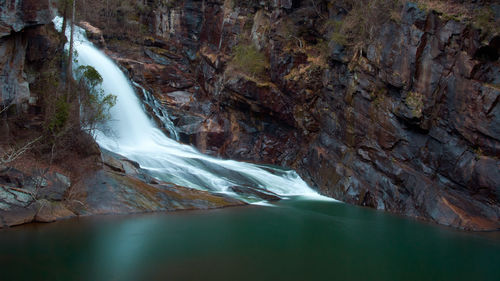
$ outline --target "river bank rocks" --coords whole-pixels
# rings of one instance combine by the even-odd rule
[[[150,212],[207,209],[246,205],[246,203],[222,194],[216,194],[184,187],[156,180],[140,168],[138,164],[114,153],[103,150],[101,157],[102,165],[86,171],[73,183],[68,176],[52,171],[38,170],[31,173],[25,173],[10,167],[3,167],[0,171],[0,228],[33,222],[48,222],[80,216],[111,214],[126,214]]]
[[[74,213],[68,209],[65,205],[64,199],[71,183],[68,177],[56,172],[46,172],[41,170],[37,171],[32,174],[28,174],[11,167],[3,167],[0,171],[0,227],[12,226],[32,222],[50,222],[59,219],[74,217]]]
[[[308,183],[322,194],[350,203],[374,208],[468,230],[500,230],[500,90],[499,35],[494,33],[484,36],[485,31],[432,10],[425,11],[417,4],[407,3],[394,11],[390,19],[377,25],[370,36],[370,40],[361,44],[331,40],[335,25],[325,28],[330,23],[343,20],[349,8],[343,4],[327,5],[320,1],[315,5],[306,1],[252,1],[231,5],[223,1],[205,1],[183,0],[171,5],[153,6],[148,34],[130,39],[130,44],[117,43],[112,34],[108,34],[108,51],[128,72],[129,76],[154,94],[168,112],[179,131],[181,141],[195,145],[203,152],[228,158],[286,166],[296,169]],[[264,75],[255,76],[233,66],[233,49],[246,39],[269,60]],[[100,28],[103,24],[97,17],[88,21]]]
[[[72,187],[70,199],[72,208],[80,215],[107,214],[126,214],[144,212],[207,209],[244,205],[245,203],[231,197],[188,188],[156,180],[140,168],[138,164],[125,158],[104,150],[102,156],[104,167],[90,174]]]

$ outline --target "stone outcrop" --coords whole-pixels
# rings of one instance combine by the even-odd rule
[[[294,167],[315,188],[321,193],[349,203],[385,210],[464,229],[489,230],[500,228],[500,138],[499,35],[485,38],[478,29],[431,11],[423,11],[415,4],[409,3],[394,13],[394,18],[382,23],[373,30],[372,39],[357,50],[334,41],[328,42],[326,64],[319,60],[323,47],[322,43],[331,31],[323,28],[328,20],[343,20],[347,7],[314,5],[301,1],[246,1],[233,6],[226,1],[202,1],[184,0],[175,5],[159,7],[152,12],[156,20],[151,27],[151,35],[142,41],[135,38],[136,47],[133,56],[118,45],[110,45],[114,58],[126,68],[133,79],[154,93],[170,114],[179,131],[181,140],[195,145],[204,152],[229,158]],[[251,42],[269,58],[268,79],[259,79],[230,67],[233,47],[245,36],[251,37]],[[299,30],[301,37],[288,36],[284,25]]]
[[[312,182],[324,193],[348,202],[404,214],[466,229],[486,230],[499,228],[500,174],[499,150],[500,106],[496,103],[500,95],[500,90],[490,78],[500,69],[498,61],[478,58],[477,52],[481,48],[478,31],[452,20],[443,20],[435,13],[423,13],[416,5],[408,4],[403,10],[401,23],[389,22],[382,26],[374,41],[369,43],[365,55],[351,62],[350,68],[334,59],[328,72],[326,88],[317,101],[313,112],[322,129],[299,165]],[[478,69],[489,69],[484,73],[478,73]]]
[[[30,95],[29,84],[26,80],[26,74],[24,71],[26,52],[26,43],[21,34],[16,34],[11,36],[0,38],[0,67],[1,71],[0,78],[0,88],[1,96],[0,103],[2,104],[2,108],[12,103],[19,104],[28,100]]]
[[[15,0],[13,1],[2,1],[0,8],[0,37],[11,35],[13,33],[19,32],[24,29],[31,26],[49,24],[55,16],[55,1],[51,0]]]
[[[159,181],[150,176],[134,162],[111,152],[103,151],[102,157],[104,168],[91,173],[73,186],[68,201],[72,209],[79,215],[108,214],[126,214],[144,212],[207,209],[244,205],[242,201],[223,195],[214,194],[204,191],[197,190]]]
[[[55,15],[55,9],[53,1],[49,0],[17,0],[15,1],[3,1],[0,7],[0,105],[2,109],[8,105],[16,104],[20,110],[19,106],[23,106],[22,110],[26,110],[26,105],[30,99],[30,91],[28,78],[25,70],[28,42],[31,34],[24,32],[43,27],[39,26],[50,24]]]
[[[35,221],[42,222],[48,222],[63,218],[75,217],[75,214],[66,208],[64,203],[64,199],[71,184],[70,179],[64,175],[56,172],[50,172],[45,174],[42,172],[31,174],[27,174],[10,167],[3,167],[0,173],[0,227],[11,226]]]
[[[125,214],[151,212],[203,209],[209,209],[245,205],[245,203],[222,194],[216,194],[184,187],[156,180],[140,168],[138,164],[112,152],[103,151],[101,157],[103,166],[84,171],[75,182],[71,182],[69,177],[58,172],[35,169],[33,173],[27,173],[8,167],[3,167],[0,171],[0,228],[32,222],[48,222],[80,216],[111,214]],[[265,196],[272,197],[263,192]]]

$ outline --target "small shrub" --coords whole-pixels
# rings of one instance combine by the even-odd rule
[[[254,0],[231,0],[231,4],[233,8],[236,7],[241,7],[246,8],[251,7],[258,4],[258,1]]]
[[[338,32],[345,37],[345,42],[359,49],[363,48],[367,44],[372,41],[373,37],[376,33],[377,29],[385,23],[392,19],[397,18],[397,13],[401,6],[400,0],[361,0],[359,1],[353,1],[352,3],[351,9],[342,22]],[[340,41],[344,41],[341,36],[338,35],[335,39]]]
[[[346,45],[348,42],[346,36],[339,32],[334,32],[330,37],[330,41],[342,45]]]
[[[480,27],[485,27],[491,24],[489,23],[494,19],[494,15],[492,9],[488,7],[488,8],[485,7],[478,12],[475,17],[475,23]]]
[[[401,11],[396,10],[392,10],[391,12],[390,10],[390,19],[395,22],[399,24],[401,23],[402,19]]]
[[[287,46],[286,47],[290,49],[303,49],[305,44],[303,38],[301,38],[301,31],[290,18],[286,18],[282,20],[281,21],[279,25],[279,32],[277,33],[281,34],[286,41],[287,42]]]
[[[104,93],[100,86],[103,82],[103,78],[96,69],[91,66],[80,66],[77,70],[77,76],[81,90],[82,88],[86,93],[80,96],[80,106],[81,114],[80,119],[83,129],[87,130],[92,134],[97,127],[102,126],[109,120],[111,119],[110,110],[116,103],[117,97],[111,94]]]
[[[342,32],[343,21],[332,20],[328,20],[325,24],[325,28],[326,30],[330,30],[329,38],[329,42],[334,42],[341,45],[345,45],[349,42],[347,42],[347,37]]]
[[[326,40],[319,39],[316,45],[313,46],[313,47],[318,53],[321,60],[325,63],[328,58],[330,49],[329,46],[329,42],[325,41]]]
[[[52,134],[58,134],[66,125],[69,119],[70,105],[62,96],[57,99],[57,100],[55,104],[55,110],[52,116],[49,117],[49,120],[47,128]]]
[[[251,31],[254,24],[254,19],[252,17],[248,17],[245,22],[243,28],[243,30],[249,32]]]
[[[103,81],[103,79],[99,72],[93,67],[91,66],[81,66],[77,69],[78,77],[79,75],[79,80],[84,82],[85,83],[86,83],[89,88],[94,88],[101,84]]]
[[[233,58],[231,62],[237,69],[246,73],[252,76],[260,76],[265,73],[266,69],[269,67],[269,63],[267,57],[261,52],[252,44],[240,43],[234,47],[233,52]]]

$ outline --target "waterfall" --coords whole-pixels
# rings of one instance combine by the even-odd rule
[[[144,111],[129,80],[115,63],[86,39],[84,30],[75,26],[75,49],[77,53],[77,62],[75,67],[82,65],[89,65],[95,68],[101,75],[103,79],[102,88],[106,94],[112,94],[117,96],[117,103],[111,110],[112,119],[108,125],[115,133],[97,131],[95,138],[100,146],[137,162],[144,169],[160,180],[174,183],[178,185],[204,190],[233,194],[230,187],[237,186],[264,189],[282,196],[299,195],[319,197],[300,177],[295,171],[229,160],[223,160],[201,154],[193,147],[181,144],[174,140],[167,137],[161,130],[157,128]],[[62,19],[57,18],[53,21],[59,29],[62,24]]]
[[[154,96],[154,95],[139,84],[132,81],[132,83],[135,87],[141,89],[143,96],[142,100],[144,104],[149,106],[149,107],[153,112],[154,114],[159,120],[164,129],[169,133],[169,137],[177,141],[179,140],[179,136],[178,132],[169,116],[168,112]],[[146,109],[145,106],[142,108]]]

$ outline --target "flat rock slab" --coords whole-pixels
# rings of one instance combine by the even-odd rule
[[[213,194],[209,192],[193,189],[159,181],[152,177],[135,162],[131,161],[120,155],[103,150],[101,159],[103,160],[102,167],[82,176],[81,180],[72,183],[69,177],[58,173],[48,173],[42,177],[44,183],[33,189],[33,176],[14,169],[4,169],[0,174],[0,228],[13,226],[33,222],[52,222],[57,220],[80,216],[107,214],[126,214],[150,212],[220,208],[226,207],[246,205],[246,203],[223,194]]]
[[[125,214],[147,212],[204,209],[209,209],[243,205],[247,203],[222,194],[215,194],[208,192],[180,186],[173,184],[159,181],[148,175],[146,171],[140,168],[139,164],[113,152],[102,150],[103,168],[86,176],[72,187],[66,199],[71,210],[78,215],[109,214]]]
[[[239,195],[246,196],[252,198],[260,199],[268,201],[277,201],[281,199],[277,194],[261,188],[244,186],[233,186],[229,189]]]
[[[100,170],[75,186],[72,191],[72,197],[68,198],[72,208],[78,215],[109,214],[125,214],[145,212],[185,210],[223,208],[231,206],[246,205],[242,201],[226,196],[193,189],[166,183],[154,184],[147,183],[139,179],[125,174],[107,170]]]

